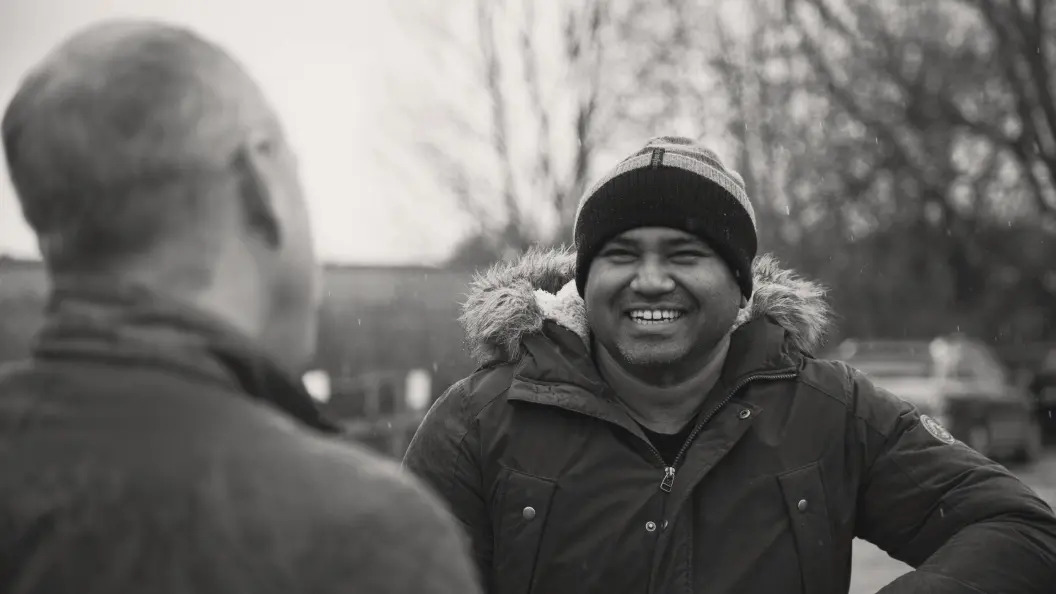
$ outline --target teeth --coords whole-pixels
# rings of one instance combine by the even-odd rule
[[[683,316],[682,312],[674,310],[634,310],[629,314],[636,322],[643,323],[661,323],[675,320]]]

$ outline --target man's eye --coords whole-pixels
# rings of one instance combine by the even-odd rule
[[[707,254],[699,251],[681,251],[670,255],[669,258],[676,263],[691,263],[707,257]]]
[[[632,260],[637,257],[634,253],[627,250],[617,249],[612,249],[604,251],[603,256],[607,259],[620,262],[624,262]]]

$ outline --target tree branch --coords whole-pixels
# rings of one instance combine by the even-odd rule
[[[566,50],[566,54],[573,66],[573,71],[582,70],[585,64],[590,66],[591,78],[584,97],[579,98],[574,122],[575,134],[577,143],[574,153],[571,178],[562,195],[558,211],[565,226],[570,226],[575,204],[586,190],[591,160],[597,140],[594,135],[600,88],[600,59],[604,54],[600,33],[604,21],[601,1],[595,0],[589,7],[585,39],[590,50],[590,62],[585,61],[581,44],[573,26],[566,27]]]
[[[496,231],[496,221],[476,198],[472,189],[473,185],[465,168],[448,150],[432,142],[418,142],[418,149],[428,162],[432,163],[432,169],[440,180],[451,192],[459,208],[468,215],[474,228],[473,234],[481,235]]]
[[[1037,123],[1047,131],[1047,146],[1042,148],[1046,157],[1056,158],[1056,102],[1051,91],[1050,79],[1051,73],[1046,68],[1041,47],[1043,40],[1043,14],[1040,3],[1036,2],[1032,21],[1024,14],[1018,0],[1009,3],[1022,39],[1016,44],[1019,48],[1021,56],[1026,63],[1031,75],[1027,78],[1031,82],[1037,96],[1037,104],[1045,119]],[[1035,51],[1029,51],[1032,45]]]
[[[934,203],[941,209],[949,231],[961,236],[958,217],[946,198],[946,179],[936,179],[921,167],[921,163],[910,155],[910,150],[900,141],[893,125],[866,112],[847,89],[836,82],[834,74],[822,56],[817,43],[806,31],[801,22],[793,16],[793,24],[802,32],[804,53],[822,79],[829,93],[841,107],[869,129],[895,153],[886,155],[888,166],[892,171],[900,170],[912,176],[921,186],[922,190],[920,195],[923,203]]]
[[[491,103],[491,138],[492,146],[499,160],[499,165],[502,169],[502,194],[507,213],[507,230],[521,229],[522,221],[513,172],[513,165],[508,145],[509,133],[506,109],[506,100],[502,86],[502,65],[496,42],[493,9],[497,0],[477,0],[477,14],[480,49],[484,59],[484,84]]]
[[[1004,58],[1006,77],[1016,98],[1016,112],[1020,122],[1021,130],[1017,141],[1011,145],[1034,191],[1035,203],[1041,213],[1056,214],[1056,204],[1050,204],[1046,201],[1044,192],[1032,166],[1039,157],[1049,172],[1052,180],[1056,181],[1056,154],[1047,155],[1037,134],[1036,107],[1030,102],[1031,94],[1027,86],[1030,82],[1024,80],[1016,66],[1022,52],[1021,46],[1015,39],[1015,35],[1008,30],[1008,26],[993,4],[987,0],[965,0],[972,2],[984,17],[997,38],[999,51]],[[1052,133],[1056,134],[1056,128],[1052,128]],[[1049,84],[1045,78],[1045,85]]]
[[[534,44],[535,20],[534,2],[530,0],[522,3],[524,7],[524,21],[521,28],[520,42],[520,51],[530,106],[537,121],[535,163],[536,174],[547,186],[546,190],[552,198],[556,210],[560,214],[562,195],[556,179],[552,160],[551,131],[550,114],[544,103],[538,63],[539,57]]]
[[[851,24],[847,23],[840,19],[824,0],[801,0],[814,7],[822,21],[837,31],[847,40],[857,41],[860,37]],[[796,1],[794,0],[786,0],[786,7],[790,13],[795,10],[791,5]]]

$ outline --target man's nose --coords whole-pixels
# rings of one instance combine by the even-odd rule
[[[642,258],[636,274],[631,283],[631,289],[644,296],[656,296],[665,294],[674,290],[676,284],[663,263],[654,257]]]

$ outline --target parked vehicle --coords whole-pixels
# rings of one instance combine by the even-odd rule
[[[977,340],[961,336],[950,336],[928,341],[895,340],[860,341],[847,339],[831,354],[831,358],[844,361],[863,372],[879,386],[916,406],[921,412],[934,418],[961,441],[992,459],[1032,461],[1041,455],[1043,446],[1041,426],[1035,412],[1035,402],[1028,390],[1012,381],[1007,370],[989,347]]]

